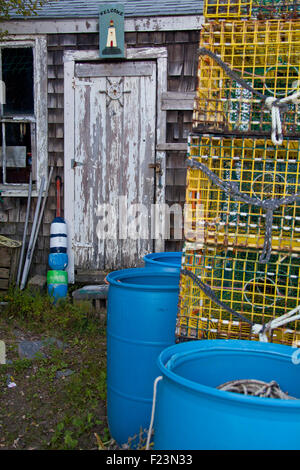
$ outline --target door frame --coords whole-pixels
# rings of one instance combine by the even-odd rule
[[[74,95],[75,89],[75,63],[78,61],[100,60],[98,51],[87,51],[65,51],[64,54],[64,216],[68,229],[68,271],[69,283],[75,283],[75,263],[73,246],[74,238],[74,200],[73,196],[74,192],[74,169],[71,164],[75,153],[74,125],[75,109]],[[165,201],[166,151],[159,150],[159,147],[166,143],[166,111],[162,109],[162,94],[167,92],[167,48],[163,47],[153,47],[149,48],[128,48],[126,60],[134,60],[139,59],[143,60],[152,59],[156,60],[157,68],[157,92],[156,139],[155,161],[160,163],[162,172],[159,186],[157,185],[155,189],[155,202],[164,205]],[[154,240],[155,251],[159,252],[164,251],[165,241],[162,237]]]

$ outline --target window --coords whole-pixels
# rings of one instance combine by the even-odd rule
[[[32,40],[5,41],[0,43],[0,82],[1,86],[0,103],[0,192],[18,195],[24,191],[29,182],[30,170],[32,172],[35,189],[38,190],[41,177],[47,175],[47,65],[46,60],[47,52],[45,39],[40,37]]]

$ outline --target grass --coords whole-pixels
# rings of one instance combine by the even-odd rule
[[[68,299],[53,306],[48,295],[29,291],[10,290],[7,295],[3,296],[0,300],[8,302],[1,312],[0,319],[0,339],[5,342],[7,363],[0,366],[0,449],[74,450],[81,449],[92,450],[107,446],[110,440],[106,417],[106,364],[105,311],[97,312],[92,310],[89,303],[74,304]],[[65,347],[61,348],[54,344],[47,346],[44,354],[33,360],[19,358],[18,351],[18,343],[22,340],[39,340],[54,337],[62,342]],[[69,370],[72,374],[57,378],[57,372],[63,373]],[[16,387],[8,388],[8,382],[16,383]]]

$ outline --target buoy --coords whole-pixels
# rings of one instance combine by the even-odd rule
[[[68,264],[67,245],[67,225],[63,217],[61,217],[60,204],[60,199],[61,179],[58,175],[56,178],[57,202],[56,216],[51,224],[50,233],[50,253],[48,259],[48,263],[50,268],[56,270],[62,270],[66,268]]]
[[[64,298],[67,296],[68,288],[68,275],[67,271],[59,270],[49,270],[47,274],[47,279],[48,293],[52,299],[55,304],[60,298]]]

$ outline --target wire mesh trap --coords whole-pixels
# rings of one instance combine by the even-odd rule
[[[200,339],[239,339],[258,340],[260,336],[252,331],[253,325],[263,325],[273,319],[283,315],[299,305],[300,297],[299,275],[300,263],[300,257],[296,254],[291,256],[281,253],[272,253],[268,263],[260,263],[259,258],[259,252],[255,250],[205,246],[202,250],[184,249],[182,264],[183,271],[181,275],[179,302],[176,331],[176,335],[179,340]],[[298,320],[285,327],[275,328],[270,334],[269,342],[300,346],[300,324]],[[202,281],[200,287],[191,276]]]
[[[293,252],[300,252],[300,180],[300,141],[290,140],[284,141],[282,146],[274,146],[272,142],[266,138],[254,139],[190,135],[188,144],[189,168],[187,174],[186,202],[190,208],[187,214],[187,219],[193,235],[201,218],[204,244],[254,248],[261,250],[263,259],[267,260],[271,250]],[[187,240],[192,241],[186,233]]]
[[[193,339],[238,339],[259,340],[262,336],[259,331],[269,336],[271,342],[300,346],[299,320],[286,320],[285,326],[273,322],[274,329],[268,327],[271,321],[294,311],[299,305],[300,239],[299,235],[300,207],[299,167],[300,143],[299,95],[300,89],[299,64],[300,42],[300,21],[284,19],[206,22],[200,34],[197,98],[194,102],[193,133],[189,138],[186,201],[188,207],[187,220],[190,231],[186,232],[186,243],[183,256],[176,333],[178,341]],[[232,7],[231,14],[237,7],[240,13],[251,15],[252,8],[271,7],[272,3],[256,1],[250,4],[241,1],[231,2],[208,0],[206,7],[217,5],[224,13],[226,5]],[[193,243],[200,225],[203,235],[203,245]],[[274,120],[274,105],[280,118]],[[278,130],[279,139],[274,133],[274,125]],[[293,13],[297,9],[294,2]]]
[[[206,0],[204,3],[204,17],[208,19],[230,19],[250,18],[251,14],[252,6],[252,0]]]
[[[252,0],[251,17],[260,19],[265,18],[276,19],[274,18],[291,19],[299,18],[300,14],[300,4],[299,0]]]
[[[281,18],[286,19],[299,17],[300,13],[300,5],[299,0],[206,0],[204,3],[204,17],[208,19],[237,19],[262,18]]]
[[[204,24],[200,34],[200,43],[198,67],[198,81],[197,94],[194,102],[193,125],[194,132],[240,133],[254,135],[270,135],[272,128],[272,114],[267,99],[273,98],[280,99],[294,96],[300,89],[299,65],[300,43],[300,21],[281,21],[277,20],[261,21],[232,21],[212,22]],[[294,99],[280,107],[283,135],[296,137],[300,136],[300,117],[299,100]]]

